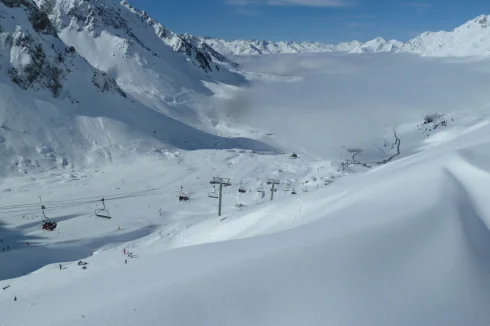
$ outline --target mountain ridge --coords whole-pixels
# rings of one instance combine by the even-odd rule
[[[164,42],[160,27],[140,13],[134,13],[122,6],[103,1],[60,0],[56,1],[0,0],[0,177],[18,174],[41,173],[53,170],[69,170],[107,165],[140,154],[161,156],[166,151],[234,148],[271,150],[271,147],[250,138],[220,136],[200,110],[206,107],[213,93],[205,84],[226,81],[240,84],[244,77],[228,69],[233,62],[221,62],[219,57],[205,54],[188,42],[171,34]],[[168,45],[171,40],[176,40],[175,47]]]
[[[283,41],[278,42],[262,40],[237,40],[227,41],[223,39],[207,37],[199,38],[225,56],[238,55],[288,54],[297,53],[340,52],[345,52],[353,54],[389,52],[394,53],[409,53],[424,56],[442,57],[449,56],[461,57],[468,56],[483,56],[490,55],[490,15],[481,15],[450,31],[426,32],[420,34],[406,42],[402,42],[395,40],[385,40],[381,36],[363,43],[357,40],[335,44],[307,41],[303,42]]]

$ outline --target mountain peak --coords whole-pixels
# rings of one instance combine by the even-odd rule
[[[456,28],[451,32],[425,32],[404,43],[394,40],[387,40],[382,37],[378,37],[364,43],[357,41],[343,42],[336,45],[317,42],[307,41],[301,43],[291,42],[263,42],[242,40],[228,41],[219,39],[203,38],[202,40],[222,53],[237,55],[250,55],[282,53],[320,52],[376,53],[381,52],[410,53],[428,56],[473,56],[490,55],[490,34],[488,30],[490,26],[490,15],[481,15]]]
[[[483,26],[484,24],[485,26],[486,27],[488,23],[489,17],[488,15],[482,15],[478,16],[478,17],[474,19],[474,23],[475,22]]]
[[[485,29],[490,26],[489,25],[489,16],[485,15],[481,15],[477,17],[454,29],[455,33],[456,32],[466,29]]]

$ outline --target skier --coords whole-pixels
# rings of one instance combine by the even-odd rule
[[[61,271],[62,269],[62,264],[59,264],[59,267]]]
[[[127,264],[127,259],[125,259],[125,264]]]
[[[126,249],[124,247],[123,252],[125,256],[126,254]]]

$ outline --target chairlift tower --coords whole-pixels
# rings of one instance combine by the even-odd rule
[[[221,216],[222,206],[222,194],[223,186],[227,187],[230,186],[231,186],[230,180],[229,178],[213,177],[212,181],[210,183],[214,185],[219,185],[219,203],[218,216]]]
[[[271,185],[271,201],[273,200],[273,196],[275,191],[277,191],[277,188],[276,190],[275,186],[280,184],[280,180],[276,179],[268,179],[267,184]]]

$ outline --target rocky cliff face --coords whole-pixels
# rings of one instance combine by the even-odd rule
[[[207,45],[196,44],[194,40],[188,36],[181,36],[172,32],[145,12],[137,9],[126,1],[122,1],[119,5],[111,1],[99,0],[90,1],[76,0],[35,0],[41,11],[49,16],[55,25],[57,30],[61,30],[67,28],[75,22],[79,27],[87,29],[93,37],[97,37],[104,31],[110,30],[115,31],[117,36],[125,38],[140,47],[148,51],[157,58],[162,57],[152,44],[148,44],[146,37],[134,32],[135,27],[145,23],[161,40],[175,51],[185,56],[198,67],[206,72],[219,71],[219,66],[214,63],[232,63],[226,58]]]
[[[30,89],[34,90],[49,89],[53,97],[59,97],[64,89],[64,83],[74,68],[83,60],[76,52],[74,48],[66,46],[59,38],[46,13],[42,11],[33,3],[27,0],[2,0],[3,7],[0,11],[0,49],[4,72],[16,85],[25,90]],[[125,97],[124,93],[113,80],[104,73],[88,67],[87,71],[90,75],[95,87],[104,92],[115,91]],[[67,94],[72,100],[76,100],[71,95]]]

